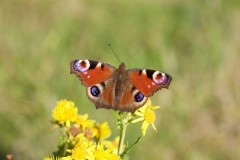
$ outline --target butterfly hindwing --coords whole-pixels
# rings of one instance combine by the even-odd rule
[[[128,70],[128,78],[131,84],[139,90],[143,95],[148,97],[154,94],[154,93],[162,88],[168,88],[172,79],[171,76],[165,73],[154,70],[146,69],[132,69]]]
[[[90,87],[87,87],[87,95],[90,101],[91,101],[95,104],[96,108],[103,108],[110,109],[110,108],[114,109],[115,103],[113,91],[113,87],[114,83],[107,84],[109,83],[109,79],[103,82]],[[97,89],[97,93],[96,91]]]
[[[130,82],[130,81],[127,80],[125,83],[126,84],[122,86],[122,90],[124,90],[124,92],[122,92],[121,97],[119,99],[118,107],[117,109],[122,111],[133,112],[137,109],[144,105],[147,101],[147,99],[148,97],[142,95],[138,89],[133,86]]]

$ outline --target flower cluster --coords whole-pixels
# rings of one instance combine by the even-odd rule
[[[154,123],[155,119],[155,114],[152,110],[159,108],[159,106],[152,106],[150,100],[142,107],[133,113],[119,112],[118,120],[118,124],[120,129],[120,135],[113,140],[107,140],[111,134],[111,130],[107,122],[99,123],[94,120],[88,118],[88,114],[78,114],[78,109],[72,101],[60,100],[52,111],[52,116],[54,119],[53,123],[60,127],[63,131],[63,135],[60,139],[58,147],[58,151],[54,152],[52,157],[45,158],[44,160],[105,160],[119,160],[126,156],[128,152],[132,147],[136,145],[143,135],[145,135],[148,127],[150,125],[156,130]],[[125,145],[124,141],[126,130],[127,125],[130,124],[139,122],[142,121],[142,134],[136,142],[130,147]]]

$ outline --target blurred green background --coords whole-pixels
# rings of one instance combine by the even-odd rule
[[[131,152],[130,159],[144,160],[146,159],[161,160],[216,160],[239,159],[240,155],[240,86],[240,0],[148,0],[114,1],[106,0],[102,1],[86,0],[57,1],[37,0],[0,0],[0,160],[8,153],[13,153],[16,159],[42,159],[56,149],[59,132],[50,128],[51,112],[57,101],[63,98],[74,101],[79,108],[79,113],[89,113],[90,118],[100,121],[109,121],[115,137],[118,133],[115,124],[116,120],[112,110],[96,110],[93,104],[88,100],[83,87],[75,76],[69,74],[69,62],[73,59],[91,59],[109,63],[117,67],[119,63],[108,46],[109,42],[128,68],[146,68],[159,70],[170,74],[173,78],[170,88],[159,92],[152,97],[152,104],[162,106],[157,112],[156,125],[158,129],[157,133],[149,129],[146,136]],[[127,133],[127,139],[132,141],[140,135],[135,130],[140,130],[140,126],[136,127],[130,127]]]

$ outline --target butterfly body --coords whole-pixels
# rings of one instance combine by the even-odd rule
[[[75,60],[70,63],[70,67],[71,73],[75,74],[79,78],[81,82],[87,89],[87,95],[89,99],[95,104],[96,108],[102,108],[113,109],[123,111],[133,112],[137,109],[142,106],[146,103],[148,97],[154,94],[158,90],[162,88],[168,88],[172,78],[168,74],[153,70],[143,69],[131,69],[127,70],[124,63],[120,64],[118,68],[116,68],[106,63],[102,63],[97,61],[89,60]]]

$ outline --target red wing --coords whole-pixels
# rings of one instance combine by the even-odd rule
[[[74,60],[70,63],[70,67],[71,73],[75,74],[81,81],[84,86],[92,86],[96,84],[100,83],[108,79],[112,75],[115,70],[116,69],[112,66],[108,64],[90,60]]]
[[[143,94],[146,96],[150,96],[154,94],[153,93],[161,89],[162,88],[168,88],[172,79],[171,76],[165,73],[161,73],[161,72],[155,70],[145,69],[130,69],[132,70],[128,70],[128,77],[131,84],[135,87]]]

